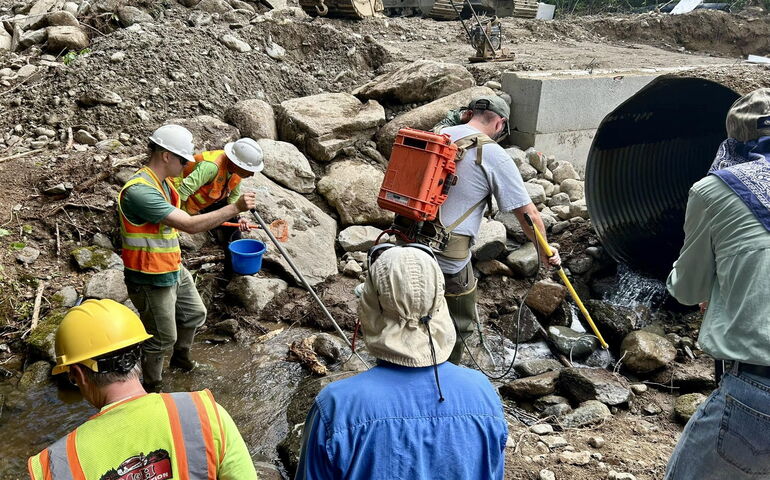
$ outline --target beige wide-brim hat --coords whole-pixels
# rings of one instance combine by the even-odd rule
[[[763,136],[770,136],[770,88],[764,88],[755,90],[748,94],[740,98],[731,106],[726,119],[726,129],[729,137],[734,138],[741,142],[746,142],[757,139]]]
[[[370,354],[379,359],[399,365],[410,367],[425,367],[433,365],[430,343],[432,338],[437,364],[447,361],[454,346],[456,335],[444,296],[444,278],[436,261],[427,253],[415,248],[397,247],[385,251],[370,268],[362,290],[357,313],[361,321],[362,335]],[[429,315],[430,339],[427,325],[420,320]]]

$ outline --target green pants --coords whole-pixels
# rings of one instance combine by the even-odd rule
[[[472,334],[478,321],[476,305],[477,295],[477,282],[473,272],[472,264],[470,261],[461,271],[454,274],[444,274],[445,282],[445,297],[450,315],[455,325],[457,337],[455,344],[449,359],[452,363],[459,364],[462,359],[464,348],[464,340]]]
[[[175,285],[164,287],[126,283],[130,299],[138,311],[145,328],[153,337],[145,341],[143,345],[144,352],[152,354],[168,352],[173,348],[177,341],[177,329],[185,329],[194,330],[205,322],[207,311],[196,288],[193,277],[187,269],[182,267],[180,274],[179,282]]]

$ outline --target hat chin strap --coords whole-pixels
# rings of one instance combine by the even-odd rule
[[[429,345],[434,374],[439,396],[439,402],[444,402],[445,400],[441,388],[438,371],[435,347],[432,337],[432,334],[430,326],[430,322],[432,318],[432,312],[436,311],[440,296],[443,296],[438,287],[439,282],[436,282],[436,286],[434,292],[434,297],[432,306],[428,314],[419,319],[420,323],[425,325],[428,335]]]

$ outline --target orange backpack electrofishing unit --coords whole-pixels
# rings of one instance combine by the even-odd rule
[[[476,163],[481,167],[481,148],[484,144],[495,143],[488,136],[479,133],[452,142],[450,135],[433,133],[410,128],[401,128],[397,134],[377,202],[380,207],[386,210],[396,212],[396,217],[390,230],[409,242],[418,242],[429,246],[435,250],[441,251],[445,249],[452,231],[478,207],[490,199],[486,198],[474,206],[450,226],[442,226],[438,217],[440,207],[446,200],[450,188],[457,183],[456,170],[456,162],[460,161],[468,148],[477,147],[477,156]]]

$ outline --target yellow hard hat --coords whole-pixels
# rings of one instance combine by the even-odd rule
[[[97,364],[94,358],[137,344],[151,337],[146,331],[138,316],[126,306],[109,299],[89,300],[78,306],[71,308],[62,320],[56,333],[55,342],[56,364],[51,374],[57,374],[69,371],[69,365],[81,363],[94,371],[98,371]]]

